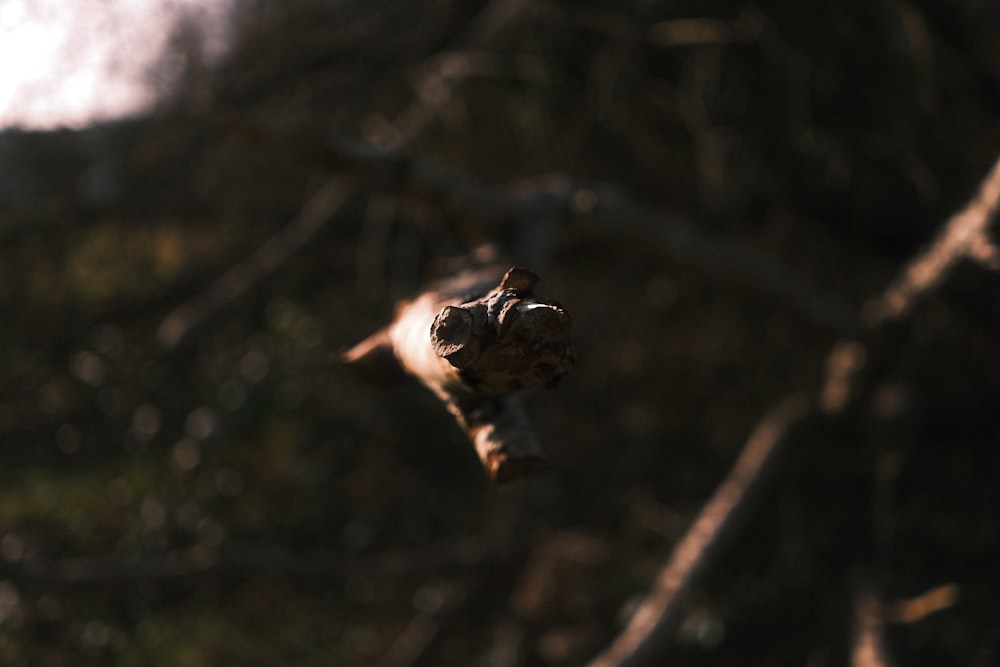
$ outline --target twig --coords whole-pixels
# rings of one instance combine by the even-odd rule
[[[713,494],[674,551],[669,561],[659,572],[653,586],[625,628],[608,648],[589,663],[589,667],[634,667],[653,664],[653,660],[668,644],[680,619],[686,594],[694,586],[722,543],[737,528],[781,447],[789,439],[792,429],[810,414],[812,403],[802,396],[794,395],[780,402],[761,420],[729,473]]]
[[[525,269],[511,268],[493,289],[486,287],[482,277],[491,273],[467,273],[447,284],[434,287],[413,300],[399,305],[394,323],[334,359],[334,364],[341,364],[382,377],[393,373],[393,361],[435,393],[468,435],[491,478],[499,482],[510,481],[533,469],[544,456],[516,392],[542,385],[551,386],[568,371],[574,360],[569,338],[571,322],[565,310],[555,304],[537,299],[532,292],[539,277]]]
[[[890,667],[893,663],[889,660],[885,644],[883,611],[880,602],[870,590],[866,589],[859,592],[855,597],[854,614],[853,641],[851,649],[851,667]]]
[[[959,589],[955,584],[946,584],[934,588],[913,598],[889,602],[881,601],[870,587],[861,588],[855,596],[853,634],[851,652],[851,667],[890,667],[896,662],[891,659],[886,643],[885,626],[889,623],[912,623],[920,620],[929,614],[951,607],[958,601]]]
[[[964,209],[952,217],[928,248],[908,264],[901,274],[874,303],[868,306],[869,325],[878,326],[889,320],[900,318],[908,312],[917,298],[940,284],[952,267],[961,259],[970,259],[994,270],[1000,269],[1000,254],[987,233],[1000,205],[1000,160],[998,160],[983,180],[976,195]]]
[[[161,350],[171,351],[196,327],[269,276],[286,262],[290,256],[309,243],[350,197],[353,193],[351,187],[341,178],[335,177],[328,180],[286,227],[270,238],[248,257],[234,265],[206,289],[171,311],[158,327],[156,337]]]
[[[402,631],[396,634],[387,651],[378,663],[379,667],[412,667],[419,664],[433,644],[444,631],[451,620],[460,613],[463,608],[471,602],[470,598],[482,592],[481,578],[468,571],[456,579],[448,581],[439,581],[426,584],[414,594],[415,615]]]
[[[986,239],[1000,202],[1000,162],[999,158],[984,180],[976,197],[946,224],[928,250],[912,259],[901,271],[900,275],[874,303],[877,317],[872,320],[864,343],[853,340],[843,340],[835,344],[829,356],[825,377],[813,400],[796,393],[780,402],[761,420],[733,468],[713,494],[659,573],[652,588],[626,627],[605,651],[590,662],[589,667],[635,667],[652,664],[651,659],[664,649],[672,637],[685,593],[696,585],[718,546],[739,525],[739,516],[749,511],[762,476],[771,468],[781,445],[787,442],[792,428],[817,409],[829,416],[839,415],[860,391],[862,370],[868,367],[886,325],[906,317],[911,311],[913,303],[943,281],[957,261]]]

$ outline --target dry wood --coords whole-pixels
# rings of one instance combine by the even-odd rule
[[[908,313],[915,300],[941,283],[956,263],[963,259],[969,259],[993,270],[1000,270],[1000,252],[988,233],[1000,207],[1000,160],[997,160],[983,180],[977,193],[964,209],[951,217],[929,247],[911,261],[879,298],[868,305],[866,314],[871,325],[878,326],[889,320],[897,319]]]
[[[539,276],[523,268],[509,268],[496,285],[496,271],[469,272],[399,305],[394,322],[339,356],[334,362],[347,366],[362,376],[382,380],[404,370],[434,392],[468,435],[491,478],[498,482],[510,481],[532,470],[545,456],[535,436],[517,392],[540,386],[552,386],[571,368],[574,359],[570,338],[570,317],[560,305],[535,298],[533,291]]]
[[[686,595],[696,583],[723,541],[737,528],[767,470],[796,425],[809,415],[812,407],[810,401],[803,396],[793,395],[780,403],[765,416],[749,439],[730,472],[703,508],[657,576],[652,588],[639,606],[626,627],[607,649],[589,663],[589,667],[636,667],[655,664],[654,660],[668,645],[681,618]]]

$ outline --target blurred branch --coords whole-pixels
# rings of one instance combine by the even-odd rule
[[[281,267],[293,254],[308,244],[353,194],[352,189],[339,178],[331,178],[316,193],[289,224],[269,239],[254,252],[228,270],[206,289],[174,309],[164,319],[157,330],[156,337],[161,349],[169,351],[177,346],[193,328],[203,322]]]
[[[908,313],[916,299],[942,282],[952,267],[962,259],[969,259],[993,270],[1000,270],[1000,252],[988,233],[1000,206],[1000,160],[994,165],[981,184],[977,194],[967,206],[948,221],[942,231],[926,250],[908,263],[905,269],[878,299],[867,306],[869,323],[874,327],[884,322],[902,317]]]
[[[1000,158],[986,176],[974,200],[947,222],[928,250],[909,261],[876,303],[879,307],[863,343],[845,339],[836,344],[829,355],[825,376],[819,389],[809,394],[795,393],[778,402],[759,423],[728,475],[709,499],[656,578],[652,588],[628,624],[608,648],[591,662],[588,667],[637,667],[651,664],[670,642],[680,617],[685,594],[697,584],[719,546],[740,526],[754,500],[762,479],[774,466],[774,461],[794,430],[807,416],[818,412],[834,418],[864,390],[866,378],[860,377],[861,371],[872,368],[871,359],[881,349],[887,325],[909,316],[914,302],[946,279],[950,269],[986,238],[1000,202]],[[880,626],[873,626],[869,601],[859,597],[856,664],[886,665],[880,646]],[[954,597],[942,596],[948,602]]]
[[[829,292],[785,267],[777,257],[732,240],[716,236],[695,222],[674,214],[665,214],[629,197],[612,186],[602,185],[594,187],[564,187],[563,194],[586,231],[592,229],[588,222],[600,225],[606,239],[608,229],[613,229],[616,236],[627,243],[656,248],[669,262],[695,270],[706,277],[731,287],[746,288],[767,299],[782,304],[813,324],[844,334],[856,331],[858,324],[852,308],[842,298]],[[593,209],[579,210],[572,207],[578,204],[581,197],[592,197]]]
[[[395,635],[386,652],[378,663],[378,667],[411,667],[419,664],[430,648],[446,628],[449,622],[459,615],[461,611],[476,602],[476,598],[484,592],[481,578],[467,572],[457,578],[446,582],[427,583],[415,593],[417,612],[401,632]]]
[[[883,612],[886,622],[893,623],[913,623],[921,620],[930,614],[953,607],[958,602],[961,592],[959,586],[953,583],[948,583],[933,588],[921,594],[910,598],[886,602],[883,606]]]
[[[268,277],[321,231],[354,193],[351,185],[338,175],[329,179],[286,227],[270,238],[255,252],[232,267],[207,288],[171,311],[162,322],[155,335],[161,350],[168,352],[181,343],[192,330],[225,308],[236,298],[253,288]],[[384,137],[383,146],[395,150],[404,148],[425,130],[437,115],[438,111],[452,96],[464,77],[455,75],[452,59],[438,57],[435,66],[422,74],[415,83],[417,97],[389,126],[391,133]],[[463,35],[445,51],[483,46],[506,26],[513,22],[526,4],[523,0],[492,0],[469,25]]]
[[[268,129],[233,114],[224,114],[226,125],[252,139],[290,153],[302,161],[337,172],[289,224],[248,257],[234,265],[207,288],[174,309],[163,319],[156,336],[162,351],[172,351],[195,328],[268,277],[321,231],[359,187],[392,192],[419,202],[470,215],[486,224],[514,223],[522,232],[550,219],[600,222],[599,234],[605,239],[611,225],[628,240],[646,244],[651,238],[671,261],[694,268],[711,277],[724,277],[785,302],[813,322],[843,333],[856,327],[852,311],[832,296],[783,269],[777,259],[724,239],[714,238],[692,222],[663,214],[629,198],[608,184],[589,187],[561,177],[549,178],[545,189],[512,196],[402,151],[431,124],[454,95],[457,88],[473,71],[468,48],[482,49],[500,30],[514,22],[527,4],[521,0],[494,0],[471,22],[463,36],[433,59],[414,83],[416,98],[394,121],[370,122],[365,134],[372,143],[338,138],[317,141],[315,134],[297,137]],[[703,41],[706,32],[719,33],[721,23],[700,20],[668,22],[654,26],[661,38],[692,40],[692,30]]]
[[[946,584],[934,588],[913,598],[891,602],[885,602],[879,599],[870,587],[862,587],[855,596],[854,607],[853,641],[851,649],[851,667],[890,667],[896,662],[891,659],[886,646],[885,627],[887,623],[911,623],[923,619],[926,615],[953,606],[958,599],[959,589],[955,584]]]
[[[855,596],[854,613],[853,643],[851,649],[851,667],[889,667],[894,663],[888,659],[885,643],[884,626],[885,626],[881,604],[872,591],[864,589]]]
[[[810,322],[841,333],[854,333],[859,326],[852,309],[839,298],[784,268],[778,258],[726,238],[717,237],[694,222],[677,215],[663,213],[607,184],[584,184],[562,175],[550,175],[519,187],[512,193],[486,185],[458,170],[449,170],[421,156],[385,150],[357,138],[335,137],[318,140],[312,133],[302,134],[272,130],[245,119],[234,119],[234,125],[256,140],[280,147],[304,162],[334,171],[361,187],[394,193],[404,199],[465,216],[482,224],[496,238],[511,228],[523,235],[545,235],[540,231],[553,224],[581,235],[590,234],[604,242],[611,238],[625,246],[655,248],[670,262],[690,268],[711,279],[751,289],[770,300],[777,301],[795,310]]]
[[[855,596],[853,639],[851,650],[851,663],[853,667],[890,667],[896,662],[891,659],[886,646],[885,633],[885,626],[890,623],[912,623],[921,620],[929,614],[952,607],[957,601],[959,596],[959,587],[954,584],[943,584],[913,598],[889,602],[881,601],[870,587],[862,588]]]
[[[695,19],[676,19],[664,21],[651,25],[648,30],[648,39],[655,45],[666,48],[682,46],[697,46],[713,44],[723,44],[742,39],[749,39],[752,35],[742,34],[736,22],[704,18]]]

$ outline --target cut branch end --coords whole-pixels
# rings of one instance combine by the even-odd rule
[[[399,305],[394,323],[337,357],[336,364],[346,366],[363,378],[379,381],[403,372],[417,379],[436,394],[469,437],[490,477],[500,484],[533,472],[545,458],[517,393],[537,386],[553,386],[573,367],[574,355],[570,339],[571,321],[567,312],[559,305],[536,298],[533,293],[540,277],[526,269],[515,267],[508,270],[499,281],[482,285],[482,273],[472,273],[427,291],[412,300]],[[469,294],[482,295],[470,299]]]

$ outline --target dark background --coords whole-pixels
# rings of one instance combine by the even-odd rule
[[[854,316],[974,193],[1000,148],[1000,5],[987,0],[839,2],[398,2],[245,0],[233,10],[234,44],[218,63],[202,59],[197,22],[179,24],[163,66],[171,82],[159,107],[143,117],[72,131],[0,133],[0,662],[6,665],[581,665],[610,642],[767,407],[791,390],[819,387],[827,350],[854,327]],[[843,665],[850,647],[854,594],[864,585],[890,604],[950,584],[959,595],[948,608],[887,626],[887,647],[899,664],[988,665],[998,664],[1000,404],[1000,282],[995,272],[964,262],[909,318],[877,375],[871,408],[811,430],[791,444],[752,513],[695,590],[671,651],[679,665]],[[542,274],[539,292],[562,302],[573,316],[577,366],[558,388],[527,397],[528,410],[551,458],[535,478],[495,488],[445,410],[417,385],[374,389],[327,367],[327,358],[390,321],[394,303],[484,242]],[[676,261],[651,230],[546,219],[487,222],[466,210],[365,181],[311,242],[167,353],[156,344],[162,319],[286,225],[332,174],[276,141],[256,141],[233,125],[233,117],[299,137],[388,140],[409,108],[429,119],[402,150],[502,192],[519,193],[560,180],[613,186],[629,200],[669,220],[684,219],[714,244],[753,256],[844,318],[820,318],[719,261]]]

